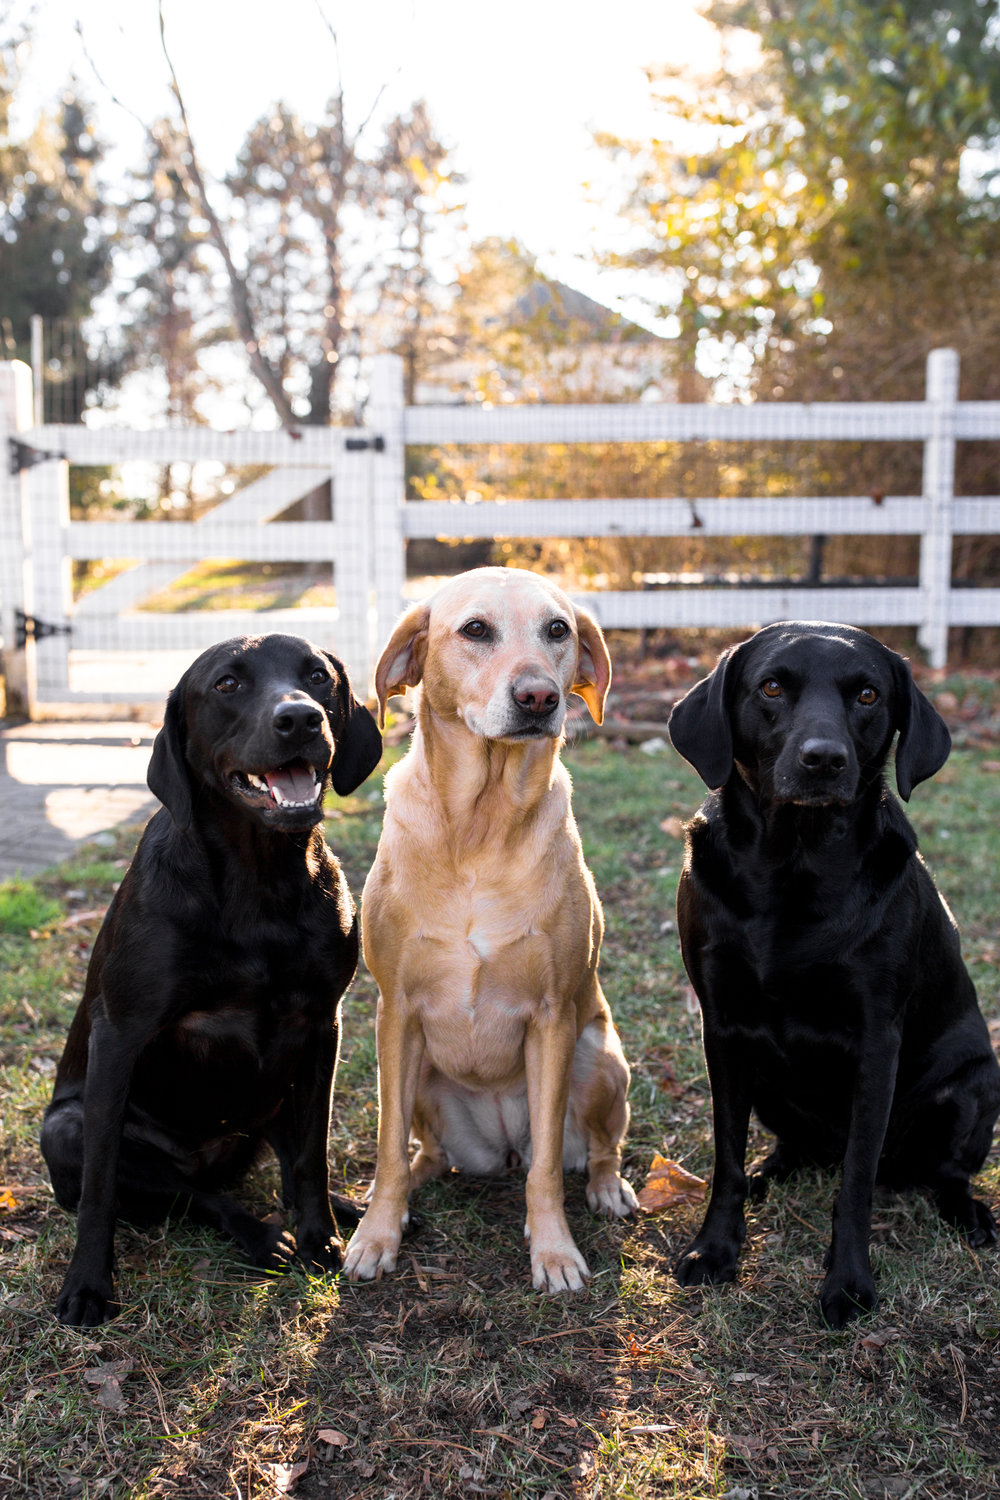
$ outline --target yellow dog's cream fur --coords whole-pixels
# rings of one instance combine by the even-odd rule
[[[378,983],[379,1132],[377,1166],[369,1207],[346,1252],[347,1276],[366,1279],[394,1269],[411,1191],[453,1165],[482,1175],[527,1165],[526,1202],[533,1282],[541,1291],[579,1291],[590,1273],[569,1232],[563,1205],[563,1167],[588,1170],[587,1199],[593,1211],[623,1218],[636,1210],[635,1195],[621,1175],[621,1145],[627,1126],[629,1072],[597,974],[603,919],[571,810],[569,778],[558,757],[567,693],[578,693],[599,723],[610,679],[609,657],[598,625],[549,581],[522,569],[483,568],[458,576],[404,615],[382,654],[375,677],[381,713],[390,694],[422,683],[412,747],[386,778],[386,816],[378,853],[364,890],[362,924],[365,960]],[[513,692],[545,692],[552,709],[528,729]],[[411,1131],[418,1144],[412,1164],[407,1159]]]

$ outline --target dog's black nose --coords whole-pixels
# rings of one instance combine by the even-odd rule
[[[275,732],[283,738],[302,737],[314,735],[320,730],[323,722],[323,713],[315,703],[308,699],[298,700],[284,700],[277,705],[273,714],[273,725]]]
[[[551,713],[558,705],[560,700],[558,690],[549,679],[519,679],[513,684],[512,693],[515,702],[522,711],[536,715],[545,715]]]
[[[838,774],[846,769],[848,761],[847,750],[843,743],[833,740],[817,738],[812,738],[803,742],[799,754],[799,762],[807,771],[829,774]]]

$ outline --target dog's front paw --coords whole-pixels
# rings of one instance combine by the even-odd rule
[[[395,1270],[402,1234],[407,1216],[394,1228],[386,1225],[377,1227],[370,1208],[348,1244],[343,1263],[343,1271],[349,1281],[372,1280]]]
[[[98,1285],[78,1284],[67,1276],[56,1303],[56,1317],[60,1323],[73,1327],[96,1327],[116,1317],[120,1311],[120,1303],[115,1300],[113,1284],[110,1279]]]
[[[825,1324],[834,1331],[843,1329],[849,1322],[874,1310],[878,1302],[874,1280],[869,1271],[861,1271],[847,1275],[831,1272],[825,1278],[819,1293],[819,1303],[821,1315]]]
[[[549,1294],[563,1294],[583,1291],[590,1278],[589,1269],[567,1228],[553,1228],[532,1234],[529,1225],[525,1224],[525,1238],[530,1247],[533,1289]]]
[[[686,1287],[708,1284],[724,1283],[735,1279],[739,1253],[742,1241],[700,1241],[696,1238],[679,1258],[674,1268],[674,1275],[679,1284]]]
[[[618,1174],[614,1174],[603,1179],[589,1182],[586,1195],[589,1208],[595,1215],[622,1219],[634,1216],[638,1211],[638,1200],[629,1182]]]

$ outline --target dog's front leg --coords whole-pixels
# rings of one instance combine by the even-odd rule
[[[833,1209],[833,1233],[826,1261],[827,1272],[819,1293],[820,1310],[825,1322],[833,1329],[842,1329],[849,1321],[874,1309],[878,1300],[870,1263],[870,1236],[874,1184],[892,1105],[898,1061],[899,1035],[895,1028],[879,1025],[864,1030],[854,1090],[841,1187]]]
[[[335,1023],[309,1038],[306,1054],[302,1057],[271,1138],[281,1166],[283,1194],[295,1217],[296,1251],[298,1259],[310,1271],[332,1273],[340,1269],[343,1251],[330,1201],[328,1153],[330,1108],[337,1060],[339,1031]]]
[[[408,1152],[409,1137],[425,1043],[421,1025],[411,1011],[406,996],[399,995],[387,1002],[383,996],[379,997],[376,1028],[379,1110],[376,1173],[366,1214],[350,1240],[344,1259],[344,1270],[350,1280],[369,1279],[395,1269],[402,1232],[408,1220],[409,1169]]]
[[[746,1232],[743,1206],[747,1191],[745,1162],[751,1103],[751,1080],[748,1068],[740,1056],[741,1041],[718,1036],[706,1017],[704,1047],[712,1095],[715,1153],[712,1187],[708,1208],[701,1229],[679,1258],[674,1270],[677,1280],[685,1286],[734,1280],[738,1258]]]
[[[529,1025],[525,1041],[525,1065],[533,1160],[527,1175],[525,1237],[530,1243],[532,1278],[535,1289],[551,1293],[582,1291],[590,1272],[572,1237],[565,1215],[563,1173],[563,1140],[576,1035],[573,1011],[546,997],[539,1016]]]
[[[137,1048],[101,1015],[95,1014],[90,1035],[82,1114],[82,1179],[77,1214],[77,1236],[74,1252],[55,1306],[58,1321],[71,1326],[95,1327],[116,1316],[120,1308],[114,1297],[113,1258],[118,1166],[125,1110]]]

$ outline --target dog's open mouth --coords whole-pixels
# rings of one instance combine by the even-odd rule
[[[314,808],[322,795],[322,784],[313,766],[300,759],[294,759],[274,769],[257,773],[240,770],[233,770],[229,775],[230,784],[242,797],[256,805],[295,809]]]

